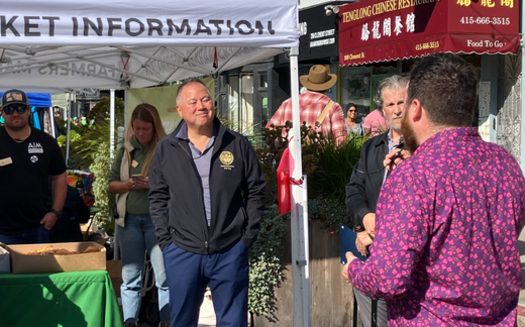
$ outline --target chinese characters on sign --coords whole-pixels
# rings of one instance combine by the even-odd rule
[[[396,33],[396,37],[397,36],[402,33],[401,28],[402,30],[403,26],[401,23],[401,16],[396,16],[395,26],[394,31]]]
[[[422,56],[437,52],[462,52],[482,54],[514,53],[518,51],[520,42],[519,27],[519,3],[515,0],[368,0],[352,2],[340,8],[339,42],[339,56],[341,65],[355,65]]]
[[[405,25],[404,27],[402,21],[402,16],[395,16],[395,23],[394,32],[396,36],[403,33],[403,27],[407,33],[414,33],[415,29],[415,14],[413,13],[406,14]],[[391,18],[389,17],[382,20],[382,34],[380,29],[381,21],[378,20],[373,22],[373,26],[371,30],[373,39],[380,39],[382,36],[389,37],[391,36]],[[370,31],[367,23],[362,24],[361,41],[368,41],[370,36]]]
[[[481,6],[490,8],[495,7],[498,0],[481,0]],[[508,7],[513,8],[514,3],[514,0],[499,0],[501,6],[505,6]],[[472,0],[457,0],[457,4],[461,6],[470,6],[472,2]]]
[[[391,18],[389,17],[383,21],[383,35],[390,37],[391,35]]]

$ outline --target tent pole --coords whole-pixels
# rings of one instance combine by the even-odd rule
[[[51,107],[49,108],[50,116],[50,123],[51,127],[52,135],[55,139],[59,136],[55,133],[56,130],[55,125],[54,112],[53,107]]]
[[[525,93],[525,86],[523,81],[525,80],[524,71],[525,73],[525,42],[524,38],[525,28],[525,3],[522,1],[520,1],[521,9],[521,45],[521,70],[522,68],[521,77],[521,135],[520,158],[520,164],[521,168],[525,173],[525,120],[524,122],[525,114],[525,101],[524,97]]]
[[[71,127],[70,126],[71,106],[71,101],[72,101],[71,97],[71,93],[68,93],[68,97],[66,113],[67,126],[66,145],[66,159],[65,157],[66,168],[68,165],[69,158],[70,138],[70,131]]]
[[[115,89],[111,89],[110,92],[110,158],[113,159],[114,155],[114,147],[115,139],[114,135],[115,129]]]
[[[310,310],[310,291],[309,268],[309,247],[308,224],[308,206],[306,176],[303,176],[302,171],[301,139],[299,97],[298,55],[299,51],[298,47],[292,47],[290,53],[290,67],[291,93],[293,116],[293,139],[290,148],[291,154],[294,160],[294,167],[292,178],[296,181],[302,181],[302,183],[292,184],[291,189],[292,198],[291,215],[293,286],[294,316],[294,327],[310,327],[311,323]]]
[[[124,91],[124,120],[123,118],[124,126],[124,140],[127,132],[126,127],[127,129],[126,125],[128,112],[128,103],[129,89],[126,87]]]

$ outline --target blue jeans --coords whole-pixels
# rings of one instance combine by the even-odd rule
[[[155,235],[155,227],[151,220],[150,216],[141,216],[126,214],[125,221],[125,227],[117,226],[117,236],[120,248],[122,264],[122,273],[123,283],[121,286],[121,294],[124,317],[124,322],[137,322],[141,303],[144,272],[144,254],[147,249],[153,268],[158,291],[159,307],[161,322],[170,322],[169,303],[169,293],[164,266],[163,257]]]
[[[44,225],[40,225],[38,228],[30,232],[25,233],[16,235],[10,235],[0,234],[0,242],[8,245],[21,244],[47,243],[49,243],[49,237],[50,231],[45,228]]]

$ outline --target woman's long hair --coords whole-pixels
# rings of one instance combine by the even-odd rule
[[[159,114],[157,110],[154,106],[147,104],[139,104],[133,111],[131,117],[131,126],[133,130],[133,123],[136,119],[147,123],[151,123],[153,127],[154,133],[153,137],[147,147],[148,151],[146,157],[142,170],[142,176],[148,176],[151,160],[156,146],[159,140],[166,136]]]

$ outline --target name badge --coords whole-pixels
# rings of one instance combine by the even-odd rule
[[[12,160],[11,157],[6,158],[2,159],[0,161],[0,168],[1,166],[5,166],[11,164],[12,164]]]
[[[135,168],[140,164],[135,160],[133,160],[131,164],[132,167]]]

